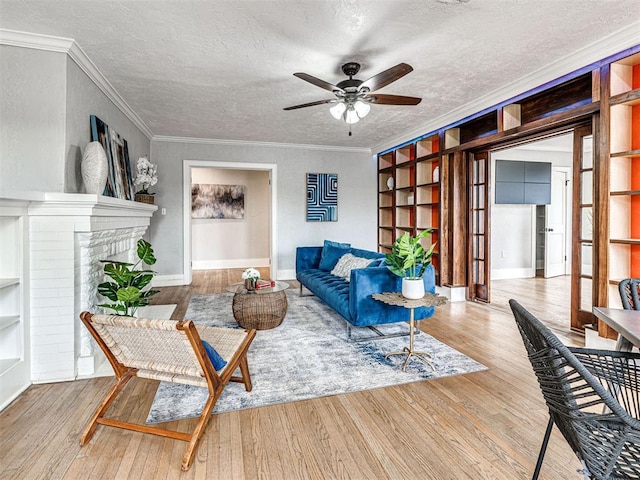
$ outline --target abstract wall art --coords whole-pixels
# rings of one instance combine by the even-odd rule
[[[245,195],[246,187],[242,185],[193,184],[192,185],[192,218],[197,219],[243,219],[245,214]]]
[[[337,221],[337,212],[338,178],[337,174],[311,173],[307,173],[307,221],[313,222],[332,221]]]

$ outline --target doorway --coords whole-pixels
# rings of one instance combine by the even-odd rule
[[[271,278],[276,278],[277,266],[276,226],[277,198],[277,165],[273,164],[185,160],[183,164],[184,271],[185,285],[192,282],[192,269],[238,268],[251,266],[258,267],[265,266],[269,268]],[[234,185],[242,188],[244,195],[244,214],[239,218],[192,218],[192,187],[193,183],[206,184]],[[265,248],[257,248],[258,244]]]
[[[571,222],[572,193],[573,133],[568,133],[501,150],[491,152],[491,169],[495,172],[496,161],[532,162],[549,167],[551,181],[548,194],[550,204],[523,204],[495,203],[495,196],[490,199],[492,212],[490,228],[491,279],[506,279],[533,278],[539,275],[547,278],[570,274]]]

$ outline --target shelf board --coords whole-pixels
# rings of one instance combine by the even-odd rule
[[[394,228],[391,226],[386,226],[380,225],[379,228],[382,229],[388,230],[392,230]]]
[[[420,157],[415,160],[417,162],[429,162],[438,161],[439,159],[439,152],[436,152],[431,154]]]
[[[440,186],[440,182],[432,182],[430,183],[418,184],[418,187],[438,187]]]
[[[17,364],[21,362],[21,359],[17,358],[11,358],[9,359],[4,359],[0,360],[0,375],[4,373],[10,369],[12,367]]]
[[[407,185],[409,186],[397,187],[396,186],[396,191],[403,190],[412,190],[416,187],[413,185]]]
[[[613,157],[636,157],[640,156],[640,149],[636,149],[634,150],[611,153],[610,156]]]
[[[611,97],[610,100],[610,105],[618,105],[623,104],[627,105],[632,106],[640,104],[640,89],[635,89],[630,91],[619,94]]]
[[[640,239],[610,239],[610,243],[621,244],[636,245],[640,245]]]
[[[628,190],[626,191],[612,191],[611,190],[610,195],[614,196],[625,195],[632,195],[630,196],[636,195],[640,195],[640,190]]]
[[[420,206],[438,206],[440,202],[421,202],[416,205]]]
[[[3,288],[10,287],[8,286],[16,285],[20,283],[20,279],[18,278],[0,278],[0,289]]]
[[[18,315],[12,315],[8,316],[0,316],[0,330],[7,328],[11,326],[20,322],[20,316]]]

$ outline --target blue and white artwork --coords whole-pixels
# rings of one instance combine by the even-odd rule
[[[337,221],[337,208],[338,178],[337,174],[311,173],[307,173],[307,221],[313,222],[332,221]]]

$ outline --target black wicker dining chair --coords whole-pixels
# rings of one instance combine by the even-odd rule
[[[640,310],[640,278],[628,278],[621,281],[618,286],[623,308],[627,310]]]
[[[624,352],[567,347],[545,326],[515,300],[509,300],[510,305],[548,409],[550,416],[532,479],[538,478],[553,425],[556,425],[582,464],[584,479],[605,480],[640,479],[640,354]]]

